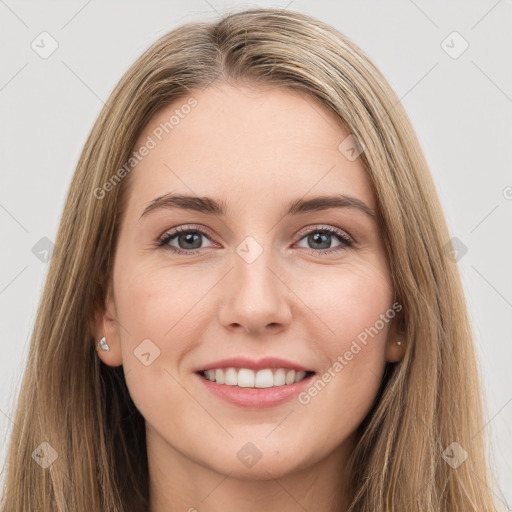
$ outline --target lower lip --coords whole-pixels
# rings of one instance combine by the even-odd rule
[[[198,374],[196,374],[210,392],[222,399],[230,403],[239,407],[252,408],[266,408],[275,406],[283,403],[296,396],[309,386],[315,374],[310,375],[299,382],[287,385],[277,386],[266,388],[247,388],[215,383]]]

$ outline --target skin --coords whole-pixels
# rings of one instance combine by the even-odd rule
[[[346,194],[358,198],[375,211],[377,205],[360,158],[350,161],[337,148],[348,135],[328,109],[298,92],[283,88],[249,88],[221,83],[193,93],[199,104],[131,171],[127,207],[122,219],[113,270],[113,283],[103,307],[95,311],[96,342],[105,334],[111,351],[97,353],[106,365],[123,366],[130,394],[146,422],[152,512],[242,510],[247,511],[346,510],[343,482],[348,479],[343,468],[356,440],[354,432],[368,412],[377,393],[386,363],[401,360],[404,348],[396,317],[378,332],[306,406],[295,398],[273,408],[246,410],[227,403],[212,395],[194,372],[201,365],[225,357],[241,355],[254,359],[269,355],[290,359],[316,371],[319,378],[350,348],[352,342],[392,306],[394,297],[387,256],[376,218],[353,208],[337,208],[282,217],[281,213],[290,201],[320,195]],[[154,210],[139,220],[144,208],[155,198],[169,192],[211,197],[226,202],[228,211],[225,217],[177,209]],[[196,246],[182,236],[167,243],[186,252],[199,247],[197,255],[175,254],[154,245],[160,236],[178,226],[205,228],[211,235],[200,235]],[[315,243],[307,235],[324,226],[337,227],[353,239],[354,245],[347,248],[333,235]],[[157,113],[141,134],[135,148],[140,148],[154,129],[186,101],[181,100]],[[248,235],[257,240],[264,252],[250,265],[235,250]],[[150,339],[161,353],[148,367],[133,354],[143,339]],[[236,453],[250,441],[263,455],[251,468],[241,463]],[[318,254],[325,247],[337,252]]]

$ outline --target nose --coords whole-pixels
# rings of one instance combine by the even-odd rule
[[[230,330],[242,329],[251,334],[263,334],[269,330],[276,333],[287,328],[291,320],[292,314],[290,301],[292,300],[293,294],[278,271],[276,261],[269,256],[270,250],[266,250],[254,261],[249,263],[238,255],[234,253],[233,262],[234,267],[225,279],[224,299],[220,308],[219,317],[221,325]]]

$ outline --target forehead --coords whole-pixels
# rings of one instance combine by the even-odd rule
[[[373,208],[374,199],[363,164],[360,159],[350,160],[338,147],[350,135],[341,125],[334,113],[314,99],[297,91],[282,87],[253,87],[218,84],[191,94],[161,109],[150,121],[139,136],[135,150],[145,145],[151,148],[131,172],[131,201],[141,210],[143,204],[164,193],[173,192],[222,198],[229,204],[231,198],[248,207],[262,207],[261,199],[289,201],[301,196],[340,193],[356,196]]]

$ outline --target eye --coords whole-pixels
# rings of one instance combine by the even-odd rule
[[[307,241],[305,242],[314,248],[309,251],[315,254],[321,254],[334,253],[352,246],[353,240],[345,233],[339,229],[327,226],[322,226],[321,228],[317,228],[309,231],[300,239]],[[334,236],[340,243],[332,249],[331,245]]]
[[[179,227],[166,233],[158,240],[157,245],[159,247],[164,247],[172,252],[182,254],[196,254],[201,246],[201,237],[208,237],[208,233],[202,229],[186,227]],[[171,245],[171,242],[177,242],[178,247]]]
[[[165,233],[157,241],[156,246],[164,248],[174,253],[192,255],[199,253],[202,245],[201,236],[210,239],[211,235],[206,230],[187,226],[181,226]],[[337,228],[326,226],[322,226],[312,230],[306,231],[300,240],[304,240],[314,248],[307,250],[316,255],[321,254],[334,253],[345,249],[353,244],[353,240],[345,233]],[[333,236],[338,240],[339,246],[331,247]],[[173,246],[171,242],[178,244]],[[303,229],[299,234],[304,233]]]

